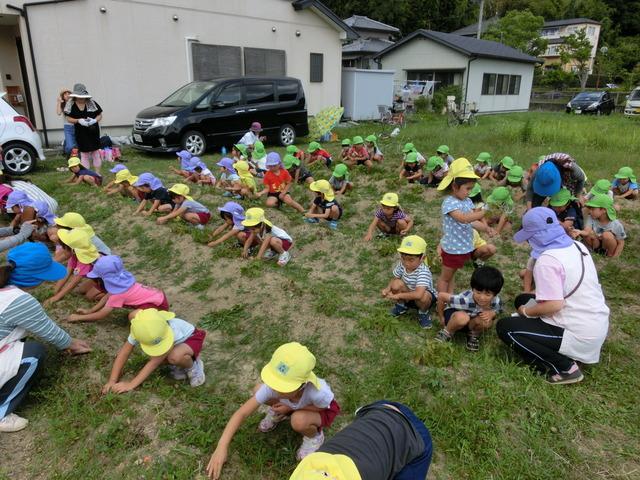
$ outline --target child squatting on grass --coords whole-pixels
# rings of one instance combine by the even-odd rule
[[[264,433],[270,432],[280,423],[286,420],[290,421],[292,429],[303,436],[303,441],[295,456],[299,461],[313,453],[324,443],[323,429],[330,427],[340,410],[333,393],[326,381],[316,376],[313,370],[316,364],[315,356],[304,346],[296,342],[281,345],[277,348],[268,364],[261,371],[262,383],[254,386],[253,395],[231,417],[218,441],[207,467],[207,473],[210,479],[219,479],[223,466],[227,459],[230,445],[235,434],[244,422],[263,405],[268,407],[267,413],[260,423],[258,429]]]
[[[438,292],[438,315],[443,328],[437,333],[436,340],[443,342],[449,342],[457,331],[465,331],[467,335],[466,348],[470,351],[477,352],[479,348],[479,338],[482,333],[490,328],[497,316],[502,310],[502,302],[498,296],[504,284],[504,280],[500,271],[493,267],[483,266],[473,270],[470,283],[471,289],[454,296],[447,292]],[[449,308],[444,308],[448,302]]]
[[[184,184],[175,184],[168,190],[174,205],[174,209],[168,214],[157,219],[156,223],[160,225],[166,223],[173,218],[182,218],[189,224],[199,229],[204,229],[204,225],[208,223],[211,217],[210,212],[206,207],[189,196],[190,191],[188,186]]]
[[[266,166],[268,171],[264,174],[263,183],[265,188],[256,194],[258,198],[266,194],[267,196],[265,203],[267,207],[279,207],[284,203],[301,213],[304,213],[305,209],[298,203],[294,200],[289,192],[292,184],[292,177],[283,166],[279,155],[275,152],[271,152],[267,155]]]
[[[416,235],[412,235],[404,238],[397,250],[400,254],[400,261],[393,270],[393,277],[386,288],[381,291],[383,297],[397,302],[390,313],[395,317],[405,314],[411,308],[417,308],[419,324],[423,328],[428,329],[432,327],[432,322],[429,310],[437,296],[433,287],[431,271],[426,263],[426,249],[427,245],[424,239]]]
[[[152,308],[138,311],[136,315],[131,321],[130,334],[127,340],[120,349],[113,364],[109,379],[102,389],[102,393],[125,393],[135,389],[145,381],[151,373],[164,363],[169,363],[170,375],[177,380],[184,380],[188,378],[191,386],[196,387],[205,383],[204,365],[199,355],[207,332],[198,329],[186,321],[176,317],[175,313],[164,311],[160,311]],[[140,371],[130,381],[121,381],[122,374],[126,363],[133,350],[139,344],[144,353],[151,357]]]
[[[142,198],[138,207],[135,211],[133,215],[141,214],[146,216],[150,216],[155,212],[159,212],[166,213],[171,211],[175,206],[168,191],[159,179],[149,172],[145,172],[140,175],[133,185],[140,193]],[[144,210],[148,202],[152,202],[150,210]]]
[[[338,226],[338,221],[341,217],[343,212],[342,208],[335,198],[335,194],[331,186],[327,180],[318,180],[309,185],[310,190],[316,193],[309,210],[305,215],[305,222],[310,223],[317,224],[321,219],[326,221],[329,228],[336,230]]]
[[[625,230],[623,225],[617,218],[617,214],[613,205],[613,201],[608,195],[596,194],[591,200],[587,201],[586,206],[590,215],[586,218],[584,230],[576,231],[574,236],[580,235],[587,246],[595,252],[602,254],[608,257],[616,257],[620,256],[624,248],[626,236]]]
[[[227,202],[222,207],[218,207],[223,223],[212,232],[210,237],[212,241],[208,243],[208,247],[214,247],[226,241],[226,240],[236,238],[242,245],[245,239],[240,234],[246,230],[242,223],[245,218],[245,212],[242,206],[235,202]],[[216,239],[217,235],[220,237]],[[223,234],[227,230],[227,232]]]
[[[246,231],[239,234],[239,238],[244,239],[244,245],[242,254],[242,258],[248,258],[252,247],[258,247],[257,259],[262,259],[269,260],[277,256],[279,266],[284,266],[291,260],[291,255],[289,252],[293,245],[293,240],[286,231],[274,225],[265,218],[265,214],[263,209],[254,207],[247,210],[242,225],[246,227]]]
[[[380,206],[377,208],[372,221],[368,228],[363,240],[367,242],[372,240],[375,230],[378,229],[380,236],[394,235],[406,236],[413,226],[413,219],[401,209],[399,202],[399,198],[396,193],[390,192],[384,194],[380,202]]]
[[[117,172],[114,181],[114,187],[106,195],[113,195],[117,193],[126,198],[130,198],[136,201],[140,201],[144,195],[133,186],[139,179],[139,177],[133,174],[127,169]]]

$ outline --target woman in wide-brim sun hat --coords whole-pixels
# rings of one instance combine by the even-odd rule
[[[562,187],[566,188],[579,200],[582,196],[586,180],[586,176],[573,157],[565,153],[557,152],[546,156],[538,162],[538,168],[532,173],[527,186],[526,197],[528,209],[542,205],[546,199],[559,191]],[[553,170],[550,165],[556,166],[556,171]]]
[[[80,154],[81,162],[84,167],[88,169],[91,167],[91,162],[93,162],[93,168],[98,174],[102,164],[99,123],[102,118],[102,110],[99,104],[92,98],[84,84],[78,83],[74,85],[69,100],[65,106],[64,111],[67,120],[74,125],[75,133],[75,137]]]

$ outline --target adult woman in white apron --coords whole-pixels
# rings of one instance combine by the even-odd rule
[[[498,336],[517,351],[527,363],[548,374],[547,381],[553,384],[565,384],[581,382],[583,375],[577,363],[593,364],[598,363],[601,349],[608,333],[609,313],[592,258],[585,246],[571,239],[560,224],[554,211],[545,207],[537,207],[528,211],[523,218],[523,228],[515,234],[514,240],[519,243],[527,241],[532,249],[531,256],[536,261],[533,271],[536,286],[535,295],[524,294],[516,298],[517,316],[500,319],[496,326]]]
[[[65,349],[74,354],[88,353],[91,349],[85,341],[72,338],[49,318],[38,301],[24,290],[36,286],[45,281],[55,281],[64,277],[66,273],[65,267],[53,261],[45,245],[41,243],[25,243],[9,251],[7,255],[7,265],[0,266],[0,432],[16,432],[26,427],[28,421],[13,413],[22,401],[31,387],[38,372],[42,367],[46,352],[44,344],[33,341],[22,341],[27,335],[34,335],[61,350]]]

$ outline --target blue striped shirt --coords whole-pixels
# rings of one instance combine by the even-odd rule
[[[394,269],[393,272],[394,277],[401,279],[410,291],[415,291],[417,287],[423,287],[432,294],[435,300],[436,296],[433,286],[432,279],[432,274],[429,268],[425,263],[421,263],[415,270],[408,273],[400,261]]]

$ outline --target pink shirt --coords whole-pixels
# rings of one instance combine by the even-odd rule
[[[161,305],[165,296],[161,290],[145,286],[139,283],[136,283],[126,291],[119,294],[110,294],[106,304],[106,306],[114,308],[120,308],[124,306],[130,306],[134,307],[139,305],[150,304]]]
[[[75,254],[72,254],[68,262],[68,266],[72,269],[73,274],[78,276],[85,277],[93,268],[93,264],[87,264],[81,263],[78,259]]]
[[[550,256],[545,255],[541,255],[535,264],[533,271],[536,288],[535,292],[537,301],[543,301],[564,300],[564,285],[566,277],[565,271],[563,265]]]

